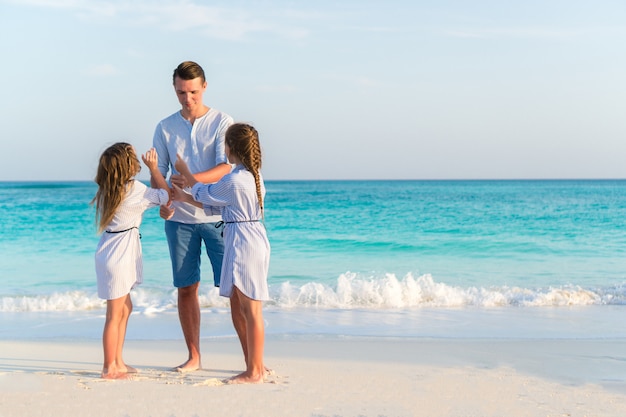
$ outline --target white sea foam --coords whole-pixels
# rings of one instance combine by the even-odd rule
[[[282,307],[293,307],[297,306],[339,308],[383,308],[446,307],[450,308],[471,306],[488,307],[515,306],[563,306],[586,305],[621,304],[625,302],[625,290],[620,287],[602,290],[585,289],[578,286],[556,288],[536,289],[515,287],[465,288],[437,282],[428,274],[415,278],[410,273],[400,280],[394,274],[388,274],[382,278],[365,279],[352,273],[346,273],[339,276],[335,289],[319,283],[308,283],[301,286],[284,283],[275,291],[275,304]]]
[[[5,312],[34,311],[71,311],[90,310],[102,308],[106,303],[95,296],[81,291],[67,291],[69,292],[53,293],[48,295],[30,296],[15,296],[13,297],[7,296],[0,298],[0,311]]]
[[[584,288],[577,286],[538,288],[506,287],[459,287],[436,281],[428,274],[417,277],[409,274],[400,279],[393,274],[369,277],[349,272],[338,277],[334,286],[316,282],[309,282],[302,284],[284,282],[270,287],[270,300],[265,304],[269,308],[288,309],[292,308],[367,309],[448,308],[477,307],[493,308],[512,306],[538,307],[551,306],[618,305],[626,304],[626,289],[623,285],[606,288]],[[106,308],[106,302],[98,298],[96,294],[83,291],[69,291],[43,295],[25,296],[5,296],[0,299],[0,312],[82,311]],[[177,290],[142,286],[131,293],[136,312],[152,315],[175,310],[177,302]],[[218,288],[211,287],[200,294],[200,304],[202,308],[229,308],[228,299],[219,296]]]

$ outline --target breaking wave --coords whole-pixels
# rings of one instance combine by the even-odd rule
[[[333,286],[317,282],[298,283],[284,282],[270,286],[270,300],[265,303],[266,308],[290,309],[295,308],[343,309],[389,309],[482,307],[491,308],[518,306],[523,307],[547,307],[626,304],[626,288],[625,284],[604,288],[585,288],[578,286],[569,286],[537,288],[507,287],[459,287],[436,281],[428,274],[417,277],[409,274],[399,279],[393,274],[367,278],[348,272],[339,276]],[[96,292],[70,291],[42,295],[0,296],[0,312],[76,311],[106,309],[106,303],[97,297]],[[144,314],[154,314],[175,310],[177,294],[173,288],[161,289],[143,285],[131,293],[135,310]],[[219,296],[218,288],[210,288],[200,293],[201,308],[229,308],[228,299]]]

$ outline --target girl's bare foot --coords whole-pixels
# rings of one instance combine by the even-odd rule
[[[121,372],[125,372],[131,374],[137,373],[139,372],[138,369],[135,368],[131,366],[125,364],[121,366],[120,365],[119,369]]]
[[[101,378],[105,379],[114,380],[122,380],[131,379],[130,375],[126,372],[118,372],[120,371],[104,368],[103,369],[101,374]]]

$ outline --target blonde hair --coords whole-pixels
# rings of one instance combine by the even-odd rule
[[[228,128],[225,137],[225,143],[230,147],[230,152],[236,156],[242,163],[247,170],[251,172],[254,177],[259,205],[262,212],[264,212],[263,198],[261,188],[260,172],[262,161],[261,149],[258,134],[255,128],[250,125],[243,123],[235,123]]]
[[[99,187],[97,192],[91,203],[96,205],[96,222],[99,232],[103,231],[113,218],[117,209],[128,191],[128,183],[139,173],[141,166],[134,149],[132,145],[123,142],[119,142],[112,145],[104,151],[100,158],[97,173],[95,180]]]

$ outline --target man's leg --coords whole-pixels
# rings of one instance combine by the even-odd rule
[[[200,338],[200,310],[198,296],[199,282],[190,286],[178,288],[178,308],[179,318],[189,354],[187,361],[175,368],[180,372],[189,372],[201,369]]]
[[[173,369],[182,372],[190,372],[201,368],[200,341],[200,311],[198,297],[200,278],[201,237],[197,232],[197,225],[191,225],[174,222],[166,221],[165,227],[172,263],[174,286],[178,288],[178,309],[181,326],[188,350],[188,360]]]

